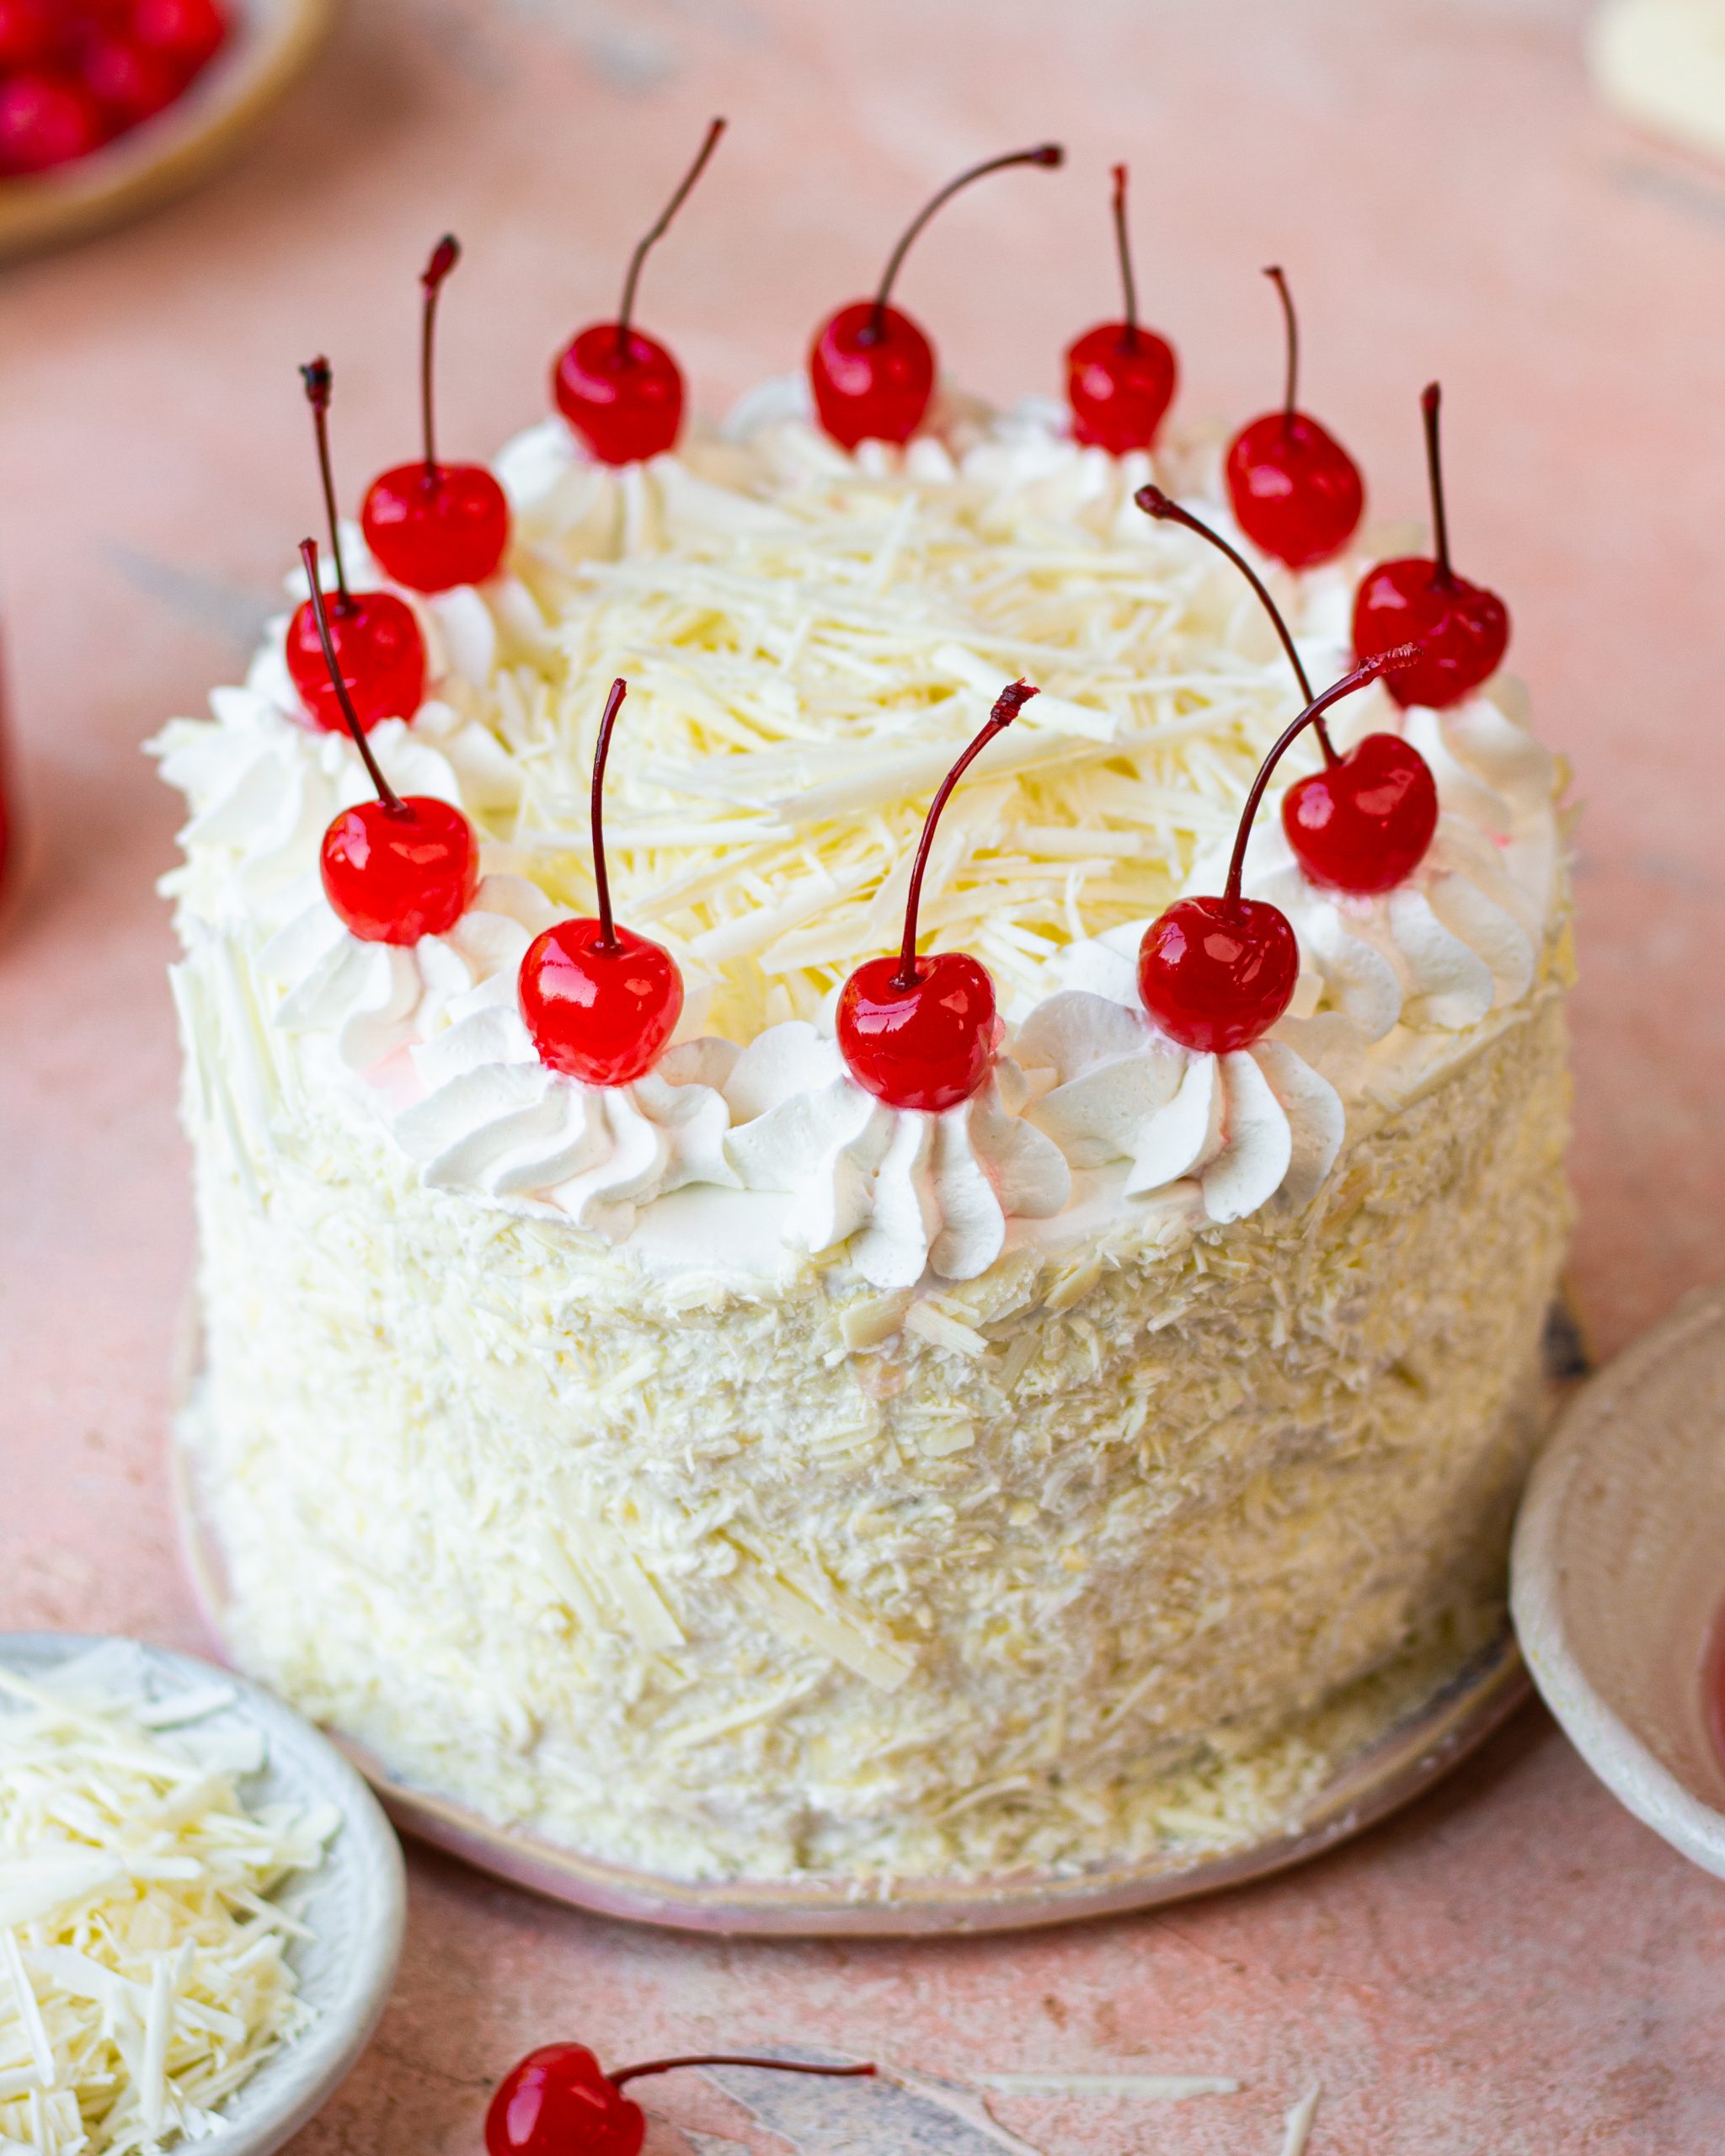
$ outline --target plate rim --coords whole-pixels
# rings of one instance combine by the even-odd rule
[[[1725,1283],[1694,1289],[1582,1385],[1565,1405],[1533,1470],[1512,1543],[1510,1607],[1530,1675],[1542,1699],[1588,1766],[1634,1817],[1702,1869],[1725,1878],[1725,1811],[1706,1802],[1669,1769],[1599,1693],[1570,1640],[1563,1611],[1567,1593],[1564,1522],[1578,1482],[1599,1448],[1623,1441],[1626,1419],[1612,1412],[1621,1393],[1635,1391],[1644,1371],[1725,1327]]]
[[[219,2121],[213,2133],[193,2142],[182,2137],[174,2144],[207,2156],[271,2156],[321,2111],[367,2048],[393,1992],[404,1941],[407,1896],[405,1861],[400,1842],[376,1795],[338,1747],[283,1700],[239,1672],[187,1652],[132,1635],[37,1630],[0,1632],[0,1663],[21,1670],[40,1668],[107,1645],[140,1649],[154,1667],[232,1685],[240,1708],[263,1729],[272,1747],[279,1739],[314,1764],[342,1813],[341,1836],[352,1837],[353,1864],[363,1869],[382,1920],[375,1931],[362,1935],[359,1951],[336,1963],[344,1977],[339,1999],[320,2009],[309,2027],[270,2055],[213,2116]],[[268,2094],[271,2073],[280,2075],[285,2086],[273,2102]]]

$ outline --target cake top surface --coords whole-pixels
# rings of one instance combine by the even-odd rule
[[[1137,1001],[1132,957],[1146,923],[1184,889],[1214,890],[1258,759],[1300,704],[1290,668],[1245,582],[1190,533],[1152,523],[1132,495],[1152,475],[1227,531],[1209,440],[1118,458],[1073,445],[1055,414],[1033,404],[1001,416],[961,406],[903,451],[837,448],[773,385],[720,435],[620,471],[592,463],[559,419],[520,436],[497,461],[515,527],[504,574],[414,604],[431,654],[432,691],[410,725],[387,719],[370,739],[398,788],[458,802],[482,835],[486,882],[453,931],[405,949],[349,937],[317,888],[318,840],[332,810],[368,791],[350,743],[307,728],[274,631],[242,688],[216,692],[212,721],[174,721],[158,745],[195,809],[173,890],[193,958],[179,985],[190,1038],[207,1035],[193,1006],[243,950],[248,1000],[272,1028],[259,1081],[268,1093],[285,1034],[323,1080],[378,1113],[429,1182],[625,1240],[682,1187],[774,1194],[772,1240],[806,1252],[845,1245],[876,1285],[985,1271],[1019,1222],[1075,1219],[1099,1176],[1124,1207],[1156,1199],[1201,1222],[1308,1197],[1341,1144],[1344,1100],[1416,1084],[1535,990],[1562,905],[1556,771],[1500,685],[1442,712],[1398,710],[1377,687],[1337,714],[1342,745],[1374,729],[1404,733],[1432,765],[1443,813],[1431,854],[1403,887],[1368,900],[1317,890],[1292,859],[1271,798],[1253,830],[1246,889],[1283,906],[1300,938],[1300,983],[1290,1017],[1251,1054],[1192,1058],[1148,1024]],[[914,842],[935,787],[1006,680],[1022,674],[1041,692],[967,776],[937,835],[922,903],[923,948],[970,950],[993,974],[1008,1033],[985,1091],[942,1118],[882,1109],[847,1078],[832,1041],[832,1002],[854,965],[897,944]],[[606,687],[620,674],[631,686],[606,777],[606,835],[617,917],[672,951],[689,990],[677,1043],[646,1080],[604,1090],[542,1069],[515,1006],[515,969],[532,934],[593,905],[589,772]],[[1343,670],[1359,555],[1297,575],[1266,566],[1314,680]],[[350,571],[379,582],[352,534]],[[1297,748],[1277,785],[1315,765]]]

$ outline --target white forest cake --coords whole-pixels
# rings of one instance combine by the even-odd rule
[[[324,827],[372,789],[347,734],[309,727],[272,632],[247,679],[157,744],[192,811],[175,873],[186,1122],[195,1157],[206,1371],[184,1436],[241,1663],[413,1783],[595,1858],[675,1878],[939,1879],[1066,1870],[1261,1833],[1315,1780],[1359,1690],[1423,1655],[1454,1663],[1498,1617],[1509,1519],[1537,1428],[1541,1337],[1565,1241],[1567,904],[1557,771],[1503,676],[1439,712],[1367,688],[1333,712],[1338,748],[1385,731],[1415,744],[1434,773],[1442,815],[1425,859],[1386,894],[1339,895],[1306,879],[1276,813],[1284,782],[1318,768],[1310,736],[1293,749],[1253,829],[1243,889],[1283,909],[1299,938],[1293,1004],[1264,1038],[1221,1056],[1185,1049],[1145,1017],[1135,963],[1146,924],[1182,892],[1214,893],[1258,760],[1302,702],[1252,592],[1200,539],[1134,506],[1151,459],[1076,446],[1052,409],[958,410],[905,450],[840,448],[780,398],[758,398],[729,432],[619,470],[590,462],[560,419],[519,438],[497,462],[514,523],[503,573],[412,605],[430,654],[428,699],[368,738],[398,791],[460,804],[483,841],[478,895],[451,929],[409,945],[356,939],[319,885]],[[939,1114],[891,1107],[854,1083],[834,1038],[836,991],[858,962],[895,948],[929,798],[1007,680],[1041,691],[955,792],[932,845],[921,947],[973,953],[993,974],[1005,1030],[981,1091]],[[674,954],[687,996],[669,1051],[633,1084],[590,1086],[542,1064],[518,1003],[517,969],[541,931],[595,904],[587,788],[611,678],[628,677],[605,787],[617,916]],[[1321,686],[1350,664],[1349,607],[1367,553],[1296,574],[1263,563]],[[1159,451],[1154,476],[1236,542],[1212,443]],[[387,588],[351,531],[350,582]]]

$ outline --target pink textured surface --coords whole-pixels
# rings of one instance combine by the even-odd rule
[[[1022,0],[880,0],[844,10],[756,0],[363,0],[301,100],[233,175],[155,223],[9,275],[0,340],[0,531],[15,724],[35,857],[0,943],[0,1625],[122,1629],[195,1646],[161,1474],[170,1340],[191,1257],[160,905],[175,812],[136,751],[142,734],[234,670],[314,505],[292,364],[327,344],[342,369],[337,441],[348,490],[411,445],[412,277],[432,236],[454,224],[470,249],[447,312],[446,435],[452,451],[488,447],[538,411],[558,337],[611,305],[627,245],[713,109],[736,123],[702,195],[648,275],[642,318],[675,343],[708,407],[797,357],[818,310],[862,290],[907,208],[964,159],[1054,132],[1073,146],[1074,172],[1000,179],[927,237],[903,287],[959,372],[993,393],[1055,386],[1060,346],[1114,303],[1104,207],[1108,163],[1131,157],[1146,311],[1180,346],[1185,411],[1239,412],[1272,401],[1279,363],[1263,261],[1290,264],[1306,314],[1309,402],[1364,459],[1379,511],[1419,512],[1417,388],[1444,376],[1460,562],[1508,593],[1543,730],[1575,763],[1582,825],[1578,1279],[1600,1346],[1618,1345],[1689,1285],[1725,1271],[1725,1150],[1714,1102],[1725,1043],[1725,886],[1717,872],[1725,631],[1717,543],[1725,180],[1624,137],[1586,94],[1574,0],[1097,0],[1060,12]],[[1015,1941],[930,1947],[764,1947],[668,1940],[580,1919],[420,1857],[403,1981],[373,2051],[299,2151],[416,2156],[475,2149],[489,2080],[531,2042],[574,2033],[618,2056],[797,2036],[959,2075],[989,2068],[1232,2073],[1246,2091],[1173,2107],[1012,2100],[1002,2115],[1049,2152],[1273,2152],[1286,2103],[1323,2080],[1314,2153],[1696,2156],[1725,2145],[1724,1896],[1618,1811],[1545,1721],[1530,1714],[1436,1796],[1345,1853],[1274,1886],[1158,1917]],[[649,2092],[670,2120],[769,2148],[730,2101],[688,2078]]]

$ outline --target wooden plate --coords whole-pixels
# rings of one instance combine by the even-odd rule
[[[1525,1653],[1540,1692],[1582,1756],[1630,1811],[1696,1863],[1725,1877],[1725,1765],[1706,1726],[1702,1679],[1725,1602],[1725,1285],[1695,1294],[1581,1389],[1568,1406],[1533,1476],[1518,1525],[1513,1561],[1513,1607]]]
[[[141,212],[195,184],[234,150],[306,68],[334,19],[336,0],[230,0],[235,28],[224,50],[178,101],[163,114],[83,160],[39,176],[0,180],[0,258],[19,255],[74,239]]]

